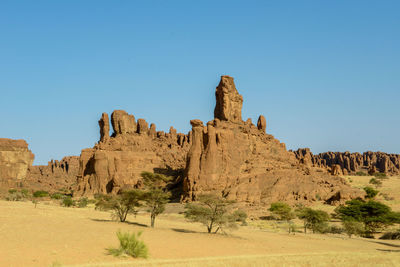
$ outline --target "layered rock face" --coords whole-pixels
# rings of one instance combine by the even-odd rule
[[[7,183],[8,181],[12,182],[16,180],[21,180],[25,179],[29,167],[33,165],[34,155],[28,148],[28,143],[24,140],[15,140],[3,138],[0,138],[0,181]]]
[[[243,99],[237,91],[232,77],[222,76],[221,81],[216,90],[216,97],[215,118],[204,126],[200,120],[192,120],[192,140],[185,172],[183,201],[194,201],[198,195],[204,193],[216,193],[238,201],[256,204],[270,203],[274,201],[299,202],[307,202],[319,199],[329,202],[338,202],[361,195],[360,191],[352,189],[342,178],[333,177],[326,173],[318,172],[304,164],[299,163],[294,154],[286,150],[285,145],[266,132],[266,120],[264,116],[260,116],[256,127],[249,118],[245,123],[242,119],[241,112]]]
[[[110,137],[108,115],[104,113],[99,121],[100,131],[100,141],[92,148],[82,150],[79,161],[79,169],[77,179],[78,184],[76,189],[78,195],[91,195],[97,193],[116,193],[124,188],[140,187],[141,183],[141,172],[146,171],[162,173],[170,175],[178,176],[185,167],[187,151],[189,150],[190,138],[190,133],[187,135],[178,133],[172,126],[169,133],[165,133],[161,131],[156,132],[156,127],[153,123],[149,127],[147,122],[143,119],[135,120],[135,117],[121,110],[115,110],[111,116],[111,122],[114,132]]]
[[[76,182],[76,178],[78,174],[79,166],[79,156],[68,156],[59,161],[57,160],[51,160],[48,165],[44,165],[30,166],[24,183],[26,185],[30,188],[33,189],[49,190],[52,191],[62,189],[62,188],[69,189],[72,184]]]
[[[389,154],[381,152],[373,152],[369,151],[362,154],[358,153],[343,152],[329,152],[313,155],[308,148],[296,150],[294,153],[299,160],[310,166],[322,168],[326,168],[333,175],[341,175],[354,174],[359,171],[366,170],[371,174],[378,172],[394,175],[400,174],[400,155],[396,154]]]

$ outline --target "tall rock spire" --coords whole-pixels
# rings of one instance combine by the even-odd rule
[[[218,119],[233,122],[242,122],[242,110],[243,98],[237,91],[235,86],[233,77],[227,76],[222,76],[219,84],[216,88],[216,93],[215,91],[216,99],[216,104],[214,112],[214,117]]]

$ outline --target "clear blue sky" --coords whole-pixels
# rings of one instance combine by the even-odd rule
[[[267,131],[287,144],[287,148],[310,147],[313,152],[377,150],[400,154],[400,1],[232,1],[46,1],[2,1],[0,7],[0,137],[26,139],[36,156],[35,164],[44,164],[52,158],[59,159],[66,155],[79,155],[81,149],[93,146],[99,138],[98,120],[102,112],[110,113],[115,109],[123,109],[139,118],[155,123],[158,130],[168,130],[171,125],[183,133],[190,130],[189,120],[196,118],[206,121],[213,119],[214,91],[221,74],[234,76],[239,91],[244,97],[243,118],[252,118],[254,123],[260,113],[267,117]]]

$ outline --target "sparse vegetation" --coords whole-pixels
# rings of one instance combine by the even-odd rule
[[[81,198],[76,202],[76,206],[79,208],[83,208],[87,206],[89,202],[88,198],[87,197],[83,197]]]
[[[375,186],[376,187],[380,187],[382,184],[383,183],[379,180],[375,178],[371,178],[369,182],[371,184]]]
[[[8,191],[8,195],[4,198],[8,201],[23,201],[30,197],[28,196],[30,195],[28,190],[26,189],[22,189],[19,191],[16,189],[9,189]]]
[[[143,193],[138,190],[128,190],[130,191],[125,191],[117,195],[96,195],[97,201],[95,205],[96,209],[105,210],[112,210],[112,218],[120,221],[121,222],[125,222],[128,214],[136,214],[138,210],[136,209],[141,206],[140,201],[142,198]]]
[[[117,257],[122,256],[128,256],[136,258],[148,258],[148,249],[145,243],[141,240],[138,239],[142,236],[142,232],[134,233],[124,232],[118,231],[117,234],[118,239],[120,244],[119,248],[108,248],[107,250],[110,255],[113,255]]]
[[[374,189],[371,187],[365,187],[363,188],[366,194],[365,198],[370,199],[374,199],[375,197],[379,192],[379,191]]]
[[[374,173],[374,176],[379,179],[387,179],[388,178],[386,174],[384,173],[377,172],[379,173]]]
[[[342,222],[344,229],[344,230],[349,237],[350,238],[354,235],[359,236],[363,235],[364,231],[364,225],[360,222],[353,220],[345,220]]]
[[[383,234],[380,238],[380,239],[391,240],[400,240],[400,229],[397,229],[399,230],[387,232]]]
[[[354,174],[357,176],[368,176],[368,174],[362,171],[359,171]]]
[[[69,196],[64,198],[63,199],[61,203],[62,203],[62,206],[67,207],[71,207],[75,206],[75,201]]]
[[[40,190],[39,191],[35,191],[33,194],[33,197],[37,198],[48,197],[49,195],[50,194],[46,191]]]
[[[201,223],[207,227],[207,233],[213,233],[211,232],[217,233],[219,230],[224,231],[225,228],[232,229],[238,228],[236,222],[238,219],[238,214],[230,211],[233,209],[232,205],[236,202],[214,195],[208,194],[198,196],[198,203],[186,203],[184,215],[188,220]]]

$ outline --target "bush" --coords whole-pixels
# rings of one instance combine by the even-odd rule
[[[375,173],[374,176],[379,179],[386,179],[387,177],[388,176],[384,173]]]
[[[364,227],[363,223],[355,221],[356,220],[346,220],[342,222],[344,229],[344,230],[349,237],[350,238],[354,235],[360,236],[364,234]]]
[[[16,189],[9,189],[8,192],[9,194],[13,194],[18,192],[18,190]]]
[[[379,180],[375,178],[371,178],[369,182],[371,184],[376,185],[374,186],[378,187],[382,185],[382,182]]]
[[[374,189],[371,187],[365,187],[363,188],[366,194],[365,198],[370,199],[376,198],[375,197],[379,192],[379,191]]]
[[[246,218],[247,220],[247,213],[245,211],[241,210],[237,210],[233,212],[233,215],[236,221],[237,222],[241,222],[242,227],[243,226],[247,225]]]
[[[46,191],[38,190],[40,191],[36,191],[33,193],[33,197],[39,198],[40,197],[45,197],[49,196],[49,193]]]
[[[83,208],[87,206],[89,202],[88,198],[84,197],[83,197],[79,199],[77,203],[77,205],[79,208]]]
[[[117,257],[118,256],[130,256],[136,258],[147,258],[148,256],[148,249],[146,245],[145,245],[143,241],[139,240],[140,235],[141,236],[142,232],[138,232],[137,234],[133,233],[131,234],[128,232],[124,233],[118,230],[117,234],[120,244],[119,248],[109,248],[107,249],[108,253]]]
[[[368,174],[364,172],[360,171],[359,171],[354,174],[357,176],[368,176]]]
[[[70,207],[75,206],[75,202],[72,198],[68,196],[69,197],[65,197],[62,201],[62,203],[61,201],[62,205],[66,207]]]
[[[400,240],[400,229],[397,230],[393,232],[388,232],[384,233],[384,235],[380,237],[380,239],[393,240]]]
[[[60,193],[54,193],[49,196],[53,199],[59,200],[64,198],[66,196]]]
[[[342,234],[345,230],[344,228],[334,225],[333,225],[329,227],[328,232],[328,233],[337,234]]]

